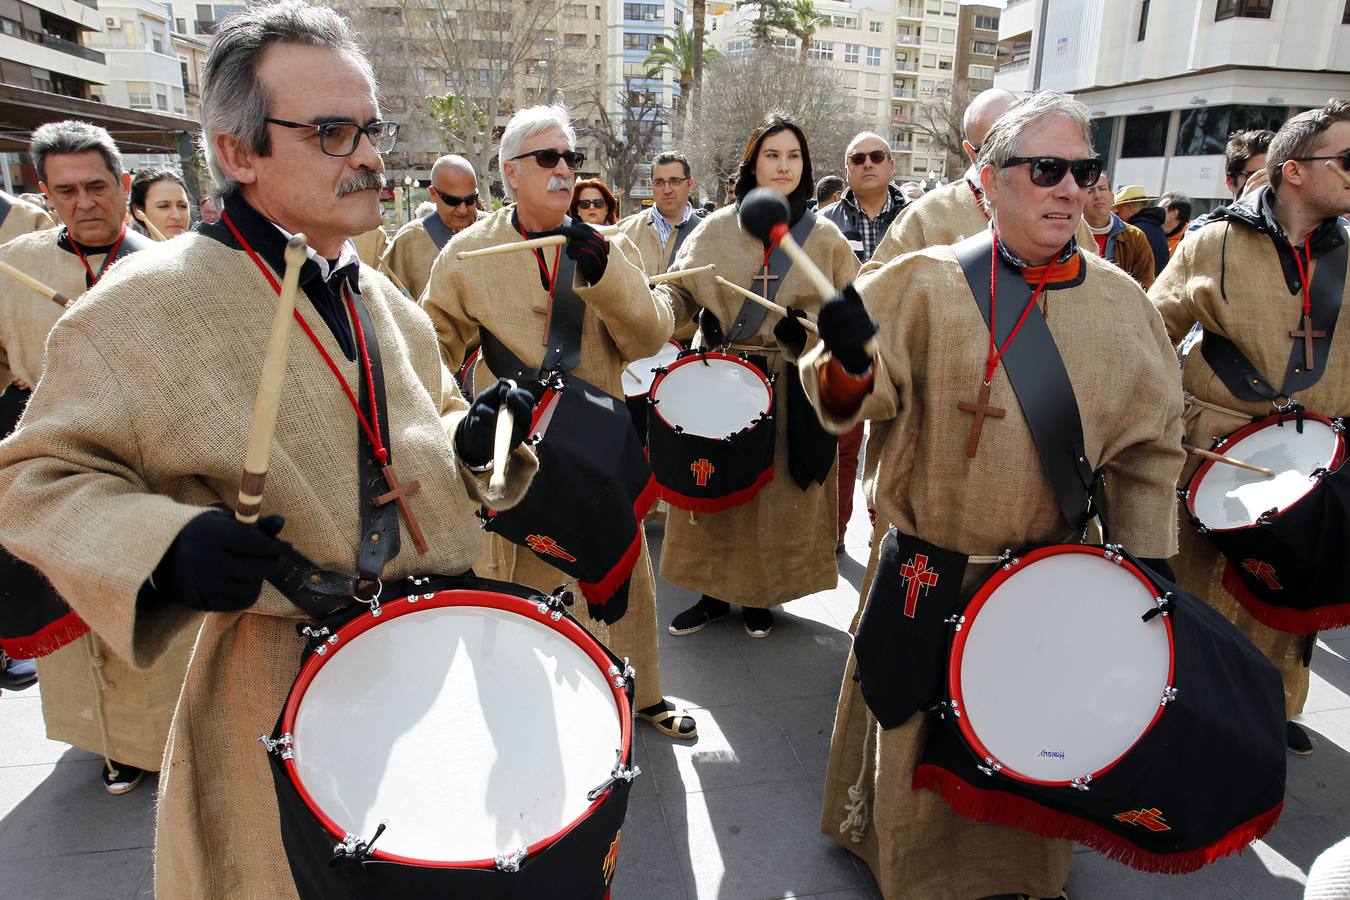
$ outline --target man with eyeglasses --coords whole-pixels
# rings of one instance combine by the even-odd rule
[[[948,611],[959,610],[997,566],[1003,549],[1077,540],[1087,512],[1087,489],[1066,487],[1083,474],[1071,453],[1073,425],[1081,425],[1083,465],[1104,475],[1112,537],[1142,557],[1167,558],[1175,550],[1174,481],[1182,463],[1180,378],[1166,333],[1143,291],[1124,272],[1082,249],[1074,237],[1090,187],[1100,175],[1087,107],[1060,93],[1041,92],[1007,109],[983,140],[976,169],[993,226],[951,246],[936,246],[892,260],[827,302],[817,318],[821,341],[799,360],[800,378],[827,429],[841,434],[865,418],[882,425],[875,492],[879,523],[888,526],[863,591],[866,601],[842,683],[824,795],[823,832],[868,863],[885,897],[970,898],[1017,894],[1040,898],[1062,896],[1074,845],[1003,825],[980,824],[959,816],[935,791],[949,797],[983,785],[927,781],[913,788],[941,727],[927,709],[943,695]],[[1039,456],[1043,421],[1055,422],[1053,444],[1065,452]],[[985,314],[992,308],[1000,344],[993,350]],[[1121,397],[1130,399],[1130,414],[1121,415]]]
[[[689,201],[696,184],[687,158],[679,151],[663,151],[654,158],[651,167],[653,205],[648,209],[629,215],[619,222],[620,231],[636,244],[642,257],[643,268],[648,276],[664,274],[687,238],[702,221]]]
[[[144,250],[119,263],[58,322],[47,342],[47,367],[19,431],[0,446],[0,509],[5,547],[39,568],[115,654],[140,668],[152,665],[183,640],[196,640],[172,726],[157,810],[154,893],[161,897],[295,897],[268,757],[256,741],[276,724],[307,642],[298,627],[378,595],[387,600],[411,591],[410,575],[436,574],[458,585],[485,547],[476,510],[509,506],[524,494],[537,462],[517,429],[502,492],[489,485],[496,412],[504,402],[527,423],[533,398],[496,384],[469,405],[440,359],[431,322],[382,275],[357,261],[349,239],[378,223],[383,151],[391,150],[397,127],[381,120],[371,69],[346,21],[328,8],[285,0],[240,12],[219,23],[202,75],[203,150],[224,209],[221,223]],[[290,234],[309,238],[294,312],[305,322],[292,336],[258,527],[241,525],[225,508],[239,497],[243,455]],[[399,505],[387,499],[392,471],[408,490]]]
[[[1293,405],[1333,418],[1350,415],[1350,354],[1345,351],[1345,305],[1350,299],[1350,279],[1346,277],[1347,228],[1336,219],[1350,212],[1350,188],[1329,166],[1350,173],[1350,102],[1338,99],[1289,119],[1269,142],[1266,159],[1269,184],[1210,214],[1210,221],[1186,239],[1149,292],[1175,342],[1199,326],[1201,343],[1184,356],[1183,379],[1188,401],[1187,440],[1200,448],[1252,421]],[[1208,601],[1233,621],[1281,672],[1285,687],[1288,749],[1299,756],[1311,753],[1314,746],[1305,730],[1294,722],[1307,696],[1316,634],[1296,634],[1272,628],[1255,618],[1249,608],[1262,612],[1260,595],[1245,585],[1249,572],[1225,556],[1183,516],[1179,555],[1174,562],[1180,584]],[[1184,486],[1201,459],[1188,463],[1179,482]]]
[[[432,167],[429,193],[436,207],[433,212],[405,224],[393,238],[380,263],[382,270],[394,278],[396,284],[402,286],[413,300],[420,299],[425,288],[435,259],[453,236],[487,215],[478,209],[479,192],[476,174],[471,164],[460,155],[448,154],[439,158]]]

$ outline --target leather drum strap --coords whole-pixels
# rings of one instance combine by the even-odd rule
[[[389,491],[380,466],[366,437],[358,428],[358,472],[360,491],[361,542],[357,560],[357,569],[362,579],[379,579],[387,562],[398,554],[400,547],[398,508],[396,503],[376,504],[375,498]],[[379,420],[375,426],[386,439],[387,464],[393,465],[392,437],[390,433],[379,342],[368,312],[359,293],[352,291],[351,296],[366,343],[366,350],[370,363]],[[363,413],[371,422],[371,397],[367,379],[359,378],[359,402]]]

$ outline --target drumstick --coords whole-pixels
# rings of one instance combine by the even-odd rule
[[[0,271],[46,298],[65,308],[70,304],[70,298],[19,270],[8,263],[0,262]]]
[[[788,317],[788,309],[720,276],[714,276],[715,281],[739,294],[745,298],[762,306],[781,317]],[[798,320],[808,331],[819,333],[816,323],[806,318],[799,318]]]
[[[507,405],[504,391],[497,414],[493,458],[493,471],[489,482],[490,490],[499,493],[504,492],[506,487],[506,469],[514,423],[513,415]],[[516,384],[513,380],[507,379],[507,390],[515,389]]]
[[[456,259],[461,260],[489,256],[498,254],[557,246],[567,243],[567,237],[563,235],[548,235],[543,237],[517,242],[505,243],[474,250],[460,251],[456,254]],[[601,226],[594,229],[608,240],[619,232],[618,226]]]
[[[1350,186],[1350,173],[1341,168],[1332,160],[1327,160],[1324,164],[1339,177],[1348,186]]]
[[[1188,452],[1201,457],[1242,469],[1261,474],[1267,477],[1273,477],[1275,474],[1273,470],[1225,456],[1221,454],[1201,449],[1192,445],[1183,443],[1183,448]]]
[[[703,266],[695,267],[688,269],[664,273],[649,277],[648,282],[649,286],[653,286],[667,281],[671,281],[680,279],[694,275],[715,270],[716,264],[708,264]]]
[[[244,524],[255,524],[258,520],[277,418],[281,385],[283,378],[300,271],[307,257],[307,238],[302,234],[296,234],[289,241],[284,252],[285,268],[282,285],[276,306],[254,406],[243,470],[235,508],[235,519]]]
[[[143,223],[156,241],[163,242],[167,240],[163,233],[153,224],[141,210],[134,210],[135,217]]]

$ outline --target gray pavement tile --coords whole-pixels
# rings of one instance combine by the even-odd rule
[[[1310,733],[1314,744],[1314,753],[1306,757],[1287,756],[1288,768],[1286,791],[1287,813],[1297,816],[1339,812],[1343,822],[1348,818],[1345,814],[1350,812],[1350,752],[1343,748],[1350,747],[1350,717],[1344,710],[1304,715],[1299,720]]]
[[[0,896],[36,900],[89,897],[112,898],[134,898],[150,863],[150,849],[131,849],[44,857],[6,862],[4,866],[3,883],[0,887]]]
[[[755,702],[693,711],[699,723],[699,739],[694,742],[668,742],[663,746],[654,741],[649,742],[648,760],[660,794],[664,795],[767,782],[800,779],[805,773],[778,721],[776,712],[763,703]]]
[[[1211,866],[1240,896],[1254,900],[1299,900],[1303,895],[1306,878],[1305,872],[1263,841],[1245,849],[1242,854],[1226,857]]]
[[[701,633],[685,638],[680,645],[664,648],[661,652],[662,688],[667,698],[677,699],[686,706],[711,707],[766,699],[764,692],[753,677],[738,646],[728,641],[708,640]]]
[[[786,603],[774,609],[774,629],[767,638],[753,638],[744,630],[742,612],[735,607],[729,617],[732,621],[731,631],[733,639],[740,643],[754,643],[841,633],[844,629],[840,627],[822,598],[833,591],[806,596]]]
[[[773,702],[770,706],[806,774],[812,778],[823,778],[826,771],[837,701],[834,693],[815,697]]]
[[[846,633],[830,630],[822,633],[796,637],[774,633],[765,639],[744,643],[741,647],[746,663],[766,696],[773,700],[829,695],[837,698],[838,691],[851,641]]]
[[[1189,875],[1170,875],[1142,872],[1115,862],[1097,853],[1075,854],[1066,888],[1068,895],[1075,900],[1138,900],[1142,898],[1184,898],[1188,900],[1240,900],[1241,896],[1215,869],[1212,865]]]
[[[688,900],[683,882],[671,833],[659,801],[655,797],[636,799],[630,798],[620,843],[618,867],[612,885],[612,900]]]
[[[1312,663],[1313,675],[1311,688],[1305,713],[1337,708],[1350,708],[1350,641],[1334,641],[1315,650]]]
[[[805,778],[797,781],[719,789],[708,792],[679,795],[664,794],[661,798],[692,896],[702,900],[753,900],[805,895],[857,887],[860,879],[847,854],[818,832],[819,798]]]
[[[1261,839],[1260,846],[1249,849],[1243,856],[1256,858],[1263,867],[1277,874],[1306,873],[1318,855],[1333,844],[1346,837],[1347,829],[1343,815],[1315,815],[1292,817],[1284,815],[1274,828]],[[1249,861],[1245,859],[1233,859],[1234,867],[1239,868],[1238,863]],[[1236,876],[1234,883],[1247,879]]]
[[[146,848],[153,846],[154,806],[157,778],[149,777],[132,793],[113,798],[103,790],[99,776],[101,761],[79,759],[51,765],[5,768],[0,805],[6,812],[0,822],[0,858],[6,869],[16,860],[89,852]],[[14,803],[15,790],[21,799]]]
[[[860,602],[858,594],[858,588],[845,579],[852,577],[846,573],[850,565],[841,562],[840,568],[841,586],[832,591],[816,595],[816,597],[829,615],[840,632],[848,632],[854,618],[858,611]],[[859,567],[856,579],[860,584],[863,570]]]
[[[0,758],[0,767],[33,765],[57,762],[62,759],[98,759],[95,754],[72,748],[67,744],[47,739],[42,714],[40,697],[35,688],[21,695],[6,694],[0,701],[0,730],[5,736],[3,754]]]
[[[647,744],[648,733],[652,733],[653,741],[665,741],[670,739],[654,734],[653,729],[639,718],[635,724],[635,742],[634,753],[637,765],[641,771],[630,790],[630,802],[635,799],[654,797],[657,792],[654,776],[651,772]]]
[[[795,894],[789,895],[796,900],[878,900],[882,896],[877,892],[859,888],[853,888],[848,890],[805,895],[801,894]]]

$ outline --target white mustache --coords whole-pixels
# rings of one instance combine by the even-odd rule
[[[382,190],[385,185],[385,180],[382,174],[371,170],[365,170],[353,179],[338,186],[335,193],[336,198],[340,199],[349,194],[366,190]]]
[[[554,191],[573,190],[574,179],[565,178],[561,176],[551,175],[546,186],[546,191],[550,192]]]

